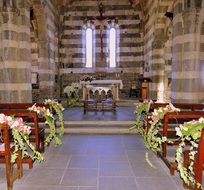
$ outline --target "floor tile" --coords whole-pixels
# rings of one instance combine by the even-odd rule
[[[97,169],[98,167],[98,156],[82,155],[76,155],[72,156],[72,157],[69,164],[68,168],[93,168]]]
[[[60,182],[62,176],[64,172],[64,170],[58,169],[39,168],[38,168],[37,169],[33,169],[33,170],[27,177],[23,183],[23,184],[28,185],[28,184],[33,185],[37,184],[40,185],[58,185]]]
[[[136,178],[137,183],[140,190],[173,190],[177,189],[177,187],[175,183],[168,177],[143,177],[145,178],[140,177],[138,178]]]
[[[99,190],[140,190],[137,187],[137,185],[134,178],[130,177],[100,177],[99,182]]]
[[[133,176],[133,173],[129,165],[129,163],[125,162],[104,162],[100,163],[100,168],[99,172],[100,176]]]
[[[35,185],[37,186],[29,186],[31,185],[24,186],[20,185],[22,186],[17,186],[12,190],[78,190],[78,187],[68,187],[52,186],[41,186],[43,185],[39,186]]]
[[[97,186],[97,180],[98,170],[94,169],[68,169],[65,174],[64,176],[61,184],[63,185],[72,186]]]

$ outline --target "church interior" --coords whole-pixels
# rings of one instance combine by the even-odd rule
[[[158,137],[159,141],[149,138],[148,133],[153,125],[148,118],[153,115],[161,108],[164,114],[160,120],[158,126],[174,126],[174,139],[178,140],[178,126],[195,119],[198,121],[199,137],[191,136],[198,144],[199,150],[204,150],[204,107],[204,0],[53,0],[0,0],[0,151],[0,163],[6,163],[0,165],[0,189],[5,190],[97,190],[178,190],[189,189],[202,190],[202,170],[204,162],[204,151],[197,151],[195,158],[195,164],[188,174],[179,168],[179,161],[175,162],[175,150],[167,149],[168,140],[163,140],[169,137],[165,131],[157,128],[150,135],[161,132],[162,137]],[[14,182],[13,165],[6,162],[6,148],[2,150],[7,138],[10,145],[11,138],[4,136],[4,127],[1,114],[20,116],[35,127],[39,125],[39,129],[29,133],[34,136],[39,133],[39,137],[34,137],[30,139],[36,146],[36,150],[42,153],[45,158],[43,163],[34,162],[30,164],[29,159],[21,158],[22,149],[17,157],[17,177],[22,178]],[[43,121],[34,111],[39,113],[36,106],[42,106],[46,109],[50,106],[51,114],[59,116],[56,126],[64,123],[62,145],[54,147],[60,143],[56,136],[44,139],[44,135],[48,133],[48,126],[54,126],[56,117],[52,117],[53,125],[48,122],[48,113]],[[185,150],[183,154],[184,164],[191,165],[190,159]],[[21,168],[18,164],[25,161],[22,172],[18,173]],[[135,133],[134,129],[142,123],[142,128]],[[162,152],[158,153],[152,143],[157,147],[161,148]],[[171,161],[167,161],[167,153],[171,154]],[[64,121],[57,110],[63,111]],[[9,149],[9,160],[13,150]],[[168,112],[163,107],[169,105]],[[56,129],[49,127],[52,132]],[[41,124],[46,126],[43,130]],[[50,142],[54,139],[56,144]],[[174,148],[179,146],[176,142]],[[31,113],[27,110],[30,106]],[[152,115],[148,116],[151,109]],[[49,145],[44,148],[44,143]]]

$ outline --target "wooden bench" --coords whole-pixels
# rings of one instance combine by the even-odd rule
[[[195,181],[199,183],[200,184],[202,184],[202,175],[204,167],[204,130],[202,130],[201,137],[198,144],[198,151],[195,157],[193,168],[195,176]],[[184,166],[188,171],[188,168],[190,163],[189,156],[190,151],[189,150],[185,150],[183,153],[184,157]],[[202,189],[198,187],[193,184],[190,184],[190,186],[186,186],[186,184],[184,184],[184,187],[193,190],[202,190]]]
[[[84,101],[84,113],[85,115],[87,111],[112,111],[114,114],[116,110],[116,102],[111,99],[107,99],[107,100],[100,101],[96,100],[88,100]]]
[[[173,106],[180,109],[182,111],[204,111],[204,104],[198,104],[192,103],[194,104],[188,103],[173,103]],[[163,107],[163,108],[167,106],[168,105],[170,104],[168,103],[158,103],[154,102],[150,104],[150,108],[149,112],[146,116],[146,120],[147,122],[145,127],[147,132],[150,126],[149,120],[150,122],[150,120],[148,116],[149,116],[154,109],[159,109],[157,108]]]
[[[176,135],[175,127],[177,126],[193,119],[197,119],[200,117],[204,117],[204,104],[198,104],[192,103],[194,104],[186,103],[173,103],[173,106],[180,109],[182,111],[178,112],[175,112],[167,113],[162,121],[163,125],[159,133],[160,136],[163,136],[168,138],[175,139],[174,140],[173,144],[169,143],[166,142],[162,144],[162,152],[158,154],[170,170],[170,174],[173,175],[176,169],[176,166],[175,159],[171,161],[167,154],[168,150],[167,147],[174,145],[176,145],[180,142],[175,140],[177,138]],[[153,102],[150,106],[150,110],[148,114],[146,116],[146,124],[145,129],[147,133],[151,125],[150,122],[150,118],[148,117],[154,109],[157,109],[161,107],[165,107],[170,103],[157,103]]]
[[[20,179],[22,177],[23,173],[22,162],[22,157],[20,152],[19,154],[16,161],[17,165],[17,172],[14,173],[13,166],[15,164],[11,163],[11,156],[12,152],[14,149],[14,147],[12,147],[10,139],[10,134],[8,125],[4,123],[5,124],[0,124],[0,130],[2,133],[3,140],[2,145],[0,142],[0,158],[3,158],[5,161],[6,168],[5,166],[6,173],[7,187],[8,190],[12,190],[13,188],[13,184],[16,179]]]
[[[174,106],[175,107],[180,109],[184,111],[195,111],[204,110],[204,104],[188,103],[172,103]],[[150,111],[154,111],[152,110],[156,109],[160,107],[164,107],[168,105],[170,103],[158,103],[154,102],[150,104]]]
[[[176,145],[175,149],[171,150],[172,151],[175,153],[177,145],[178,145],[180,141],[176,135],[175,127],[177,127],[185,122],[192,121],[190,120],[196,119],[196,120],[200,118],[200,117],[204,117],[204,112],[200,111],[183,111],[179,112],[172,112],[166,113],[162,122],[162,126],[163,126],[160,132],[160,135],[172,141],[171,143],[166,142],[162,143],[162,151],[158,153],[158,154],[170,170],[170,174],[173,175],[177,167],[175,161],[175,154],[172,161],[171,158],[168,154],[169,150],[169,146],[173,146]]]
[[[84,113],[85,115],[87,111],[112,111],[114,114],[116,110],[116,103],[115,98],[111,90],[112,90],[111,88],[107,87],[91,87],[86,89],[87,90],[86,95],[84,102]],[[107,93],[112,93],[112,95],[110,94]],[[92,96],[91,94],[92,92]]]
[[[44,152],[45,147],[44,149],[45,131],[45,127],[39,127],[39,118],[36,112],[25,110],[8,110],[10,111],[4,110],[0,110],[0,112],[5,114],[6,115],[11,116],[13,115],[18,117],[22,117],[24,122],[30,125],[31,127],[30,142],[33,142],[35,145],[36,150],[40,152]],[[30,158],[28,157],[23,159],[23,163],[27,163],[29,166],[29,168],[32,168],[33,166],[33,160]],[[4,160],[0,160],[0,163],[4,162]]]

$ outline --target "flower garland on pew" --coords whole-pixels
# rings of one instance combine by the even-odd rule
[[[58,117],[60,125],[60,130],[59,135],[62,136],[64,135],[64,117],[63,115],[64,107],[62,106],[63,105],[54,100],[46,99],[44,103],[47,105],[50,105],[55,111]]]
[[[144,143],[146,147],[154,152],[161,152],[161,147],[162,143],[167,141],[167,138],[162,136],[158,136],[159,130],[162,125],[162,123],[161,122],[167,112],[177,112],[181,110],[177,108],[175,108],[170,102],[165,108],[161,107],[157,109],[154,109],[154,110],[149,117],[148,115],[148,119],[150,119],[150,123],[151,125],[149,129],[144,134]]]
[[[18,157],[19,151],[20,149],[22,152],[22,157],[28,156],[32,158],[30,159],[36,160],[40,162],[44,160],[43,156],[39,152],[35,150],[35,148],[29,141],[29,136],[31,132],[31,127],[27,125],[24,123],[22,118],[21,117],[15,118],[16,117],[7,116],[3,114],[0,114],[0,123],[7,123],[12,132],[12,136],[14,140],[14,151],[11,157],[11,162],[14,163]],[[29,148],[32,152],[32,154],[27,152]]]
[[[201,189],[203,189],[201,184],[197,182],[196,182],[193,168],[195,159],[195,156],[197,152],[198,147],[198,143],[201,136],[201,132],[204,127],[204,118],[200,118],[199,120],[195,121],[195,120],[188,122],[185,123],[176,128],[177,135],[181,138],[181,142],[178,147],[176,151],[176,154],[177,168],[179,172],[182,179],[186,185],[191,186],[189,185],[196,186]],[[183,150],[186,144],[186,141],[190,142],[190,154],[189,152],[190,163],[188,168],[187,169],[184,165]]]
[[[149,112],[150,106],[152,102],[152,100],[148,101],[149,100],[145,100],[144,102],[136,104],[135,115],[136,113],[136,120],[133,126],[128,129],[131,130],[135,129],[139,135],[140,133],[143,137],[145,132],[144,125],[146,118],[147,113]]]
[[[54,142],[56,146],[62,144],[62,142],[61,138],[64,133],[64,127],[63,114],[61,113],[63,110],[63,107],[58,105],[52,102],[53,101],[48,101],[57,111],[55,112],[58,112],[60,120],[61,120],[60,123],[62,124],[59,134],[55,126],[55,119],[53,113],[52,115],[52,110],[49,109],[44,106],[42,107],[38,106],[37,107],[35,103],[32,107],[28,108],[28,110],[33,111],[34,111],[39,115],[45,118],[46,120],[46,122],[44,123],[48,124],[49,128],[50,128],[50,132],[48,136],[46,137],[45,141],[45,145],[48,145],[54,138]],[[54,106],[53,106],[54,104],[56,105]],[[60,111],[61,109],[61,112]]]

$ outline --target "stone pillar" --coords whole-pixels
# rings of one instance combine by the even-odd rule
[[[47,98],[52,98],[54,93],[54,77],[55,77],[51,68],[48,51],[49,49],[49,42],[42,40],[43,41],[38,41],[39,51],[39,78],[40,96],[41,100],[43,100]]]
[[[174,28],[173,37],[173,52],[172,75],[172,101],[175,102],[200,103],[204,102],[200,95],[200,94],[204,92],[200,92],[201,86],[199,85],[201,80],[199,61],[199,46],[196,44],[199,44],[199,39],[198,37],[200,34],[198,30],[198,23],[199,13],[200,9],[193,3],[183,5],[183,1],[180,0],[175,2],[174,7],[174,17],[173,24]],[[181,8],[184,7],[184,9]]]
[[[34,1],[33,7],[35,15],[37,21],[38,31],[38,39],[39,57],[38,61],[39,67],[39,81],[40,97],[39,101],[43,101],[45,99],[49,98],[53,98],[55,93],[55,75],[56,71],[55,64],[55,48],[54,37],[55,39],[54,33],[56,28],[55,27],[53,11],[51,10],[55,10],[51,1],[44,1],[44,3],[42,3],[38,0],[39,1]]]
[[[164,71],[165,67],[164,50],[164,44],[163,40],[155,40],[152,45],[153,50],[152,51],[152,64],[150,70],[151,68],[151,75],[152,83],[150,83],[150,90],[151,98],[156,100],[160,102],[165,101],[163,100],[164,86]]]
[[[31,60],[30,56],[31,52],[30,39],[30,0],[19,0],[14,6],[13,1],[9,1],[10,3],[3,4],[0,10],[0,32],[1,36],[0,43],[0,60],[1,64],[0,71],[0,103],[11,103],[32,102],[31,74]]]

